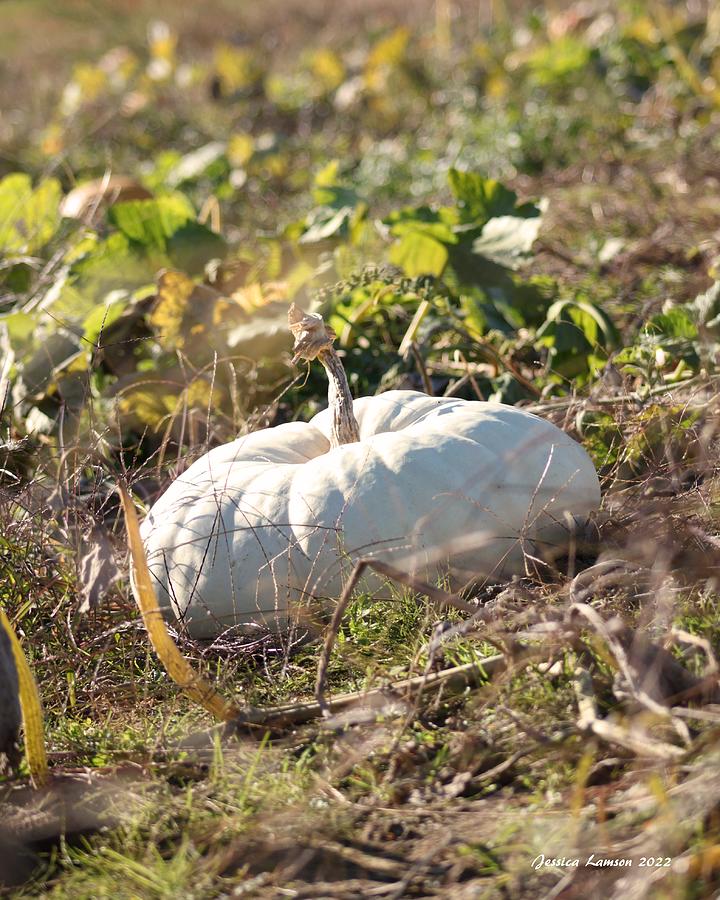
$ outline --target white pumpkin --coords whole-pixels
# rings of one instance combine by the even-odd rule
[[[142,527],[150,569],[158,584],[161,604],[183,619],[194,638],[212,637],[228,627],[262,624],[278,630],[312,598],[337,598],[355,559],[371,556],[435,581],[438,575],[448,575],[456,587],[478,576],[501,578],[525,571],[525,554],[542,552],[541,544],[560,546],[567,542],[567,514],[582,520],[599,505],[600,489],[594,466],[582,447],[553,425],[521,409],[500,404],[431,397],[414,391],[393,391],[351,402],[340,364],[327,341],[334,337],[319,316],[305,316],[295,327],[300,356],[320,358],[331,376],[331,407],[306,423],[289,423],[253,433],[210,451],[176,479],[151,509]],[[318,326],[328,337],[320,350],[313,330]]]

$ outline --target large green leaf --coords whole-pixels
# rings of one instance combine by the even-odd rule
[[[36,253],[51,239],[57,230],[60,221],[59,206],[62,194],[59,182],[53,178],[44,179],[33,191],[30,176],[20,173],[13,173],[0,181],[0,252],[5,254]]]
[[[63,370],[77,357],[81,350],[81,344],[78,336],[64,329],[59,329],[54,333],[49,335],[38,348],[20,367],[22,382],[21,396],[42,394],[47,386],[56,375]]]
[[[331,207],[337,209],[347,207],[354,208],[362,202],[354,188],[340,183],[323,184],[314,188],[313,193],[313,200],[320,206]]]
[[[115,204],[108,212],[109,219],[128,239],[151,249],[164,250],[167,242],[178,230],[196,218],[195,210],[190,202],[184,195],[177,193],[172,195],[145,200],[138,200]]]
[[[131,244],[125,234],[119,232],[111,235],[91,248],[88,253],[74,263],[70,270],[70,283],[75,296],[71,299],[74,309],[63,310],[63,317],[74,319],[88,315],[94,305],[107,295],[110,291],[122,289],[131,290],[151,282],[158,268],[167,264],[166,257],[158,252],[155,259]]]
[[[410,277],[418,277],[422,275],[438,276],[442,274],[448,259],[448,251],[444,244],[427,234],[420,231],[410,231],[401,238],[390,250],[389,254],[390,260],[401,268]]]
[[[223,237],[206,226],[194,221],[190,221],[174,232],[167,242],[167,253],[173,266],[193,275],[202,273],[206,265],[211,259],[223,259],[227,252],[227,244]]]
[[[479,224],[494,217],[509,215],[515,211],[517,195],[498,181],[484,177],[476,173],[450,168],[448,175],[449,185],[460,209],[463,222],[475,222]]]
[[[0,325],[5,327],[10,340],[15,348],[27,342],[32,336],[37,327],[37,325],[35,317],[20,310],[18,310],[1,317],[0,318]]]
[[[456,244],[459,240],[452,227],[457,223],[457,213],[450,208],[433,209],[427,206],[420,207],[406,207],[391,213],[382,221],[389,226],[391,234],[400,237],[415,231],[420,231],[448,244]]]

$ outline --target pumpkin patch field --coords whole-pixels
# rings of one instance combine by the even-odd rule
[[[720,892],[720,16],[705,0],[533,2],[268,0],[265,4],[7,0],[0,7],[0,894],[20,898],[338,898],[705,898]]]

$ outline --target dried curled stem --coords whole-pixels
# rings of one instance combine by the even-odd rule
[[[235,704],[226,700],[215,690],[214,686],[199,674],[182,655],[168,632],[155,593],[139,529],[136,511],[129,493],[124,484],[118,483],[118,489],[121,499],[128,536],[132,569],[131,583],[133,592],[151,643],[158,657],[170,676],[192,700],[205,708],[220,721],[229,721],[241,712]]]
[[[337,447],[343,444],[360,441],[359,426],[353,412],[353,402],[345,372],[333,345],[336,335],[334,331],[325,324],[321,315],[314,313],[307,314],[293,303],[288,312],[288,326],[295,339],[293,364],[302,359],[310,361],[318,359],[325,369],[328,379],[328,399],[332,417],[330,442],[332,447]]]

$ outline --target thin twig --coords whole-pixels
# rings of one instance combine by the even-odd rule
[[[296,726],[330,714],[334,715],[362,705],[371,708],[400,695],[414,691],[426,693],[442,687],[449,694],[456,694],[485,681],[490,677],[506,669],[509,663],[504,655],[499,654],[429,675],[424,674],[395,682],[383,688],[349,693],[322,702],[312,701],[265,708],[245,708],[227,723],[232,728],[245,726],[282,727]],[[527,653],[528,661],[537,657],[537,653]],[[383,710],[383,714],[388,715],[394,711]]]
[[[434,393],[430,377],[429,377],[426,366],[418,345],[416,341],[411,341],[409,349],[415,361],[417,368],[422,380],[425,391],[430,397],[434,396]]]
[[[323,714],[329,714],[329,708],[324,699],[324,688],[330,656],[343,618],[350,602],[356,585],[368,564],[368,560],[360,560],[356,564],[343,590],[326,633],[323,647],[318,664],[316,680],[315,696],[319,707]]]
[[[427,597],[440,608],[453,608],[472,616],[478,613],[477,607],[463,600],[455,594],[450,594],[432,586],[414,576],[396,569],[386,563],[372,559],[364,558],[357,561],[349,579],[343,590],[326,633],[323,649],[319,659],[316,682],[315,697],[321,709],[326,710],[324,691],[329,661],[343,617],[352,598],[353,591],[366,568],[370,567],[379,574],[398,582]]]

